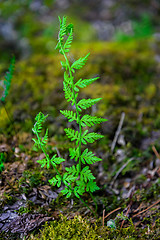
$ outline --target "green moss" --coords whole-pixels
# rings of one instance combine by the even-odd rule
[[[98,74],[100,78],[95,84],[84,89],[83,93],[85,96],[94,98],[101,97],[105,100],[98,105],[98,114],[103,115],[106,111],[108,116],[111,113],[117,117],[122,111],[126,111],[126,115],[134,115],[136,120],[138,115],[142,113],[146,118],[143,119],[149,124],[153,118],[153,110],[147,106],[156,99],[157,100],[159,85],[157,85],[158,79],[156,79],[158,69],[154,60],[154,53],[149,46],[149,41],[142,40],[144,41],[130,42],[125,44],[125,49],[122,43],[114,43],[98,42],[74,44],[72,52],[76,60],[79,56],[83,56],[89,51],[93,51],[89,58],[87,66],[81,71],[77,71],[77,79],[81,77],[84,78],[94,77]],[[6,107],[12,120],[20,123],[20,127],[23,127],[28,132],[31,127],[33,119],[39,110],[50,115],[51,124],[54,118],[59,115],[59,109],[62,109],[66,107],[62,93],[62,87],[63,71],[61,71],[61,65],[57,63],[62,60],[60,55],[56,55],[54,51],[49,54],[35,54],[30,59],[21,61],[16,64],[16,71],[12,82],[10,94],[7,99]],[[10,123],[3,107],[1,107],[0,110],[1,111],[0,118],[2,130]],[[147,99],[148,105],[141,104],[142,99]],[[52,134],[56,133],[57,126],[53,127],[53,123],[52,125],[53,130]],[[141,100],[136,99],[137,94]],[[146,115],[150,112],[150,118]],[[21,122],[26,123],[22,126]],[[52,110],[50,106],[55,107]],[[160,112],[157,107],[156,111]],[[41,48],[41,43],[38,47]]]
[[[71,239],[75,240],[82,239],[88,240],[95,239],[93,240],[100,239],[109,240],[113,239],[120,240],[126,239],[133,240],[141,239],[139,240],[147,239],[151,239],[151,237],[156,237],[153,239],[158,239],[159,230],[160,223],[158,219],[157,221],[156,219],[154,228],[152,228],[152,231],[147,231],[153,226],[147,226],[143,229],[136,228],[131,220],[128,221],[128,225],[125,227],[121,228],[121,222],[115,224],[117,224],[116,229],[112,229],[106,226],[107,222],[103,228],[102,224],[101,219],[100,219],[91,223],[91,221],[85,219],[80,216],[76,216],[72,219],[68,219],[65,217],[61,216],[60,220],[51,222],[50,224],[46,223],[45,224],[38,234],[31,234],[29,238],[27,239],[32,240],[62,240],[66,239],[67,240]]]

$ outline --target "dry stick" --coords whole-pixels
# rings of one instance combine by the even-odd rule
[[[104,226],[104,219],[106,218],[116,211],[117,211],[121,209],[121,207],[118,208],[112,211],[105,216],[104,217],[105,213],[105,208],[103,211],[103,228]]]
[[[140,212],[132,216],[132,218],[133,218],[148,210],[159,203],[160,203],[160,198],[159,200],[147,208]]]
[[[153,144],[152,149],[158,159],[160,160],[160,156],[156,149],[154,145]]]
[[[119,135],[124,121],[125,115],[124,111],[123,113],[122,111],[120,121],[116,132],[114,138],[114,139],[111,146],[111,152],[113,153],[117,140]]]
[[[132,200],[129,205],[128,209],[125,215],[127,218],[127,215],[130,210],[132,204]],[[121,229],[123,227],[125,220],[123,220],[121,224]]]
[[[111,183],[111,186],[113,186],[115,181],[116,180],[118,176],[122,171],[129,163],[130,162],[135,158],[130,158],[119,170],[114,177]]]
[[[104,226],[104,222],[105,212],[105,208],[103,211],[103,228]]]
[[[62,158],[61,157],[61,155],[58,148],[56,147],[55,147],[58,157]],[[62,167],[63,172],[65,169],[63,162],[61,163]]]

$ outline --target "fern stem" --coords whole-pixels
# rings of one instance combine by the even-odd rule
[[[92,210],[86,202],[80,197],[79,198],[84,205],[91,211],[93,215],[97,218],[97,216],[96,212]]]
[[[76,108],[77,118],[78,118],[79,130],[79,134],[80,138],[79,139],[79,173],[78,171],[77,175],[78,177],[81,171],[81,152],[82,138],[81,140],[82,134],[82,128],[80,115],[79,113],[77,104],[76,99],[74,87],[73,77],[70,64],[68,59],[64,51],[61,41],[60,42],[61,50],[66,61],[69,71],[70,78],[72,79],[72,90],[74,99],[74,103]]]
[[[36,134],[37,138],[41,148],[43,152],[44,153],[47,160],[48,161],[50,162],[50,159],[47,153],[46,152],[44,147],[42,146],[40,137],[39,136],[37,132]],[[74,192],[72,188],[70,187],[72,186],[66,186],[61,175],[58,170],[54,165],[53,167],[57,173],[58,175],[61,179],[61,180],[65,186],[71,190],[74,195]],[[92,212],[95,217],[96,217],[96,213],[93,211],[92,210],[86,202],[79,196],[80,201]]]
[[[41,140],[37,132],[36,131],[36,135],[41,148],[43,152],[44,153],[47,160],[48,161],[50,162],[50,159],[44,148],[41,143]],[[63,183],[63,179],[57,168],[54,166],[53,167],[57,173],[60,178],[61,178],[61,179]]]
[[[89,192],[92,199],[94,203],[96,208],[96,213],[97,211],[97,207],[98,209],[97,204],[93,195],[91,192]]]

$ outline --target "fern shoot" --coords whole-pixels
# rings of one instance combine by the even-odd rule
[[[15,57],[13,56],[11,60],[11,62],[9,68],[4,77],[4,80],[0,80],[0,87],[2,88],[2,92],[0,98],[0,102],[3,106],[5,110],[9,120],[12,125],[14,126],[14,124],[11,119],[9,115],[5,106],[5,100],[9,92],[10,87],[11,85],[11,81],[13,77],[13,75],[15,68]]]
[[[50,184],[54,186],[60,187],[62,183],[66,186],[61,192],[68,198],[73,194],[78,198],[93,212],[87,204],[83,201],[82,197],[85,192],[89,193],[95,203],[92,193],[100,188],[96,184],[95,178],[89,169],[89,165],[102,160],[95,156],[93,152],[88,150],[89,149],[84,146],[89,143],[93,143],[97,140],[103,138],[103,135],[93,132],[89,132],[85,127],[87,126],[88,128],[106,121],[108,120],[87,114],[82,114],[83,111],[89,108],[101,100],[101,98],[91,99],[84,99],[78,100],[79,90],[89,85],[95,81],[100,78],[80,79],[76,81],[75,76],[76,71],[84,67],[87,61],[90,54],[80,58],[72,63],[69,61],[68,56],[72,43],[73,39],[73,25],[71,24],[67,25],[66,21],[67,19],[65,16],[62,20],[59,16],[60,25],[60,29],[58,37],[58,42],[56,48],[64,57],[64,61],[61,61],[61,64],[64,69],[64,73],[63,88],[65,99],[70,102],[72,107],[71,110],[60,110],[61,114],[68,119],[69,122],[75,121],[77,124],[77,130],[69,128],[65,128],[64,130],[68,138],[76,143],[76,147],[69,149],[69,153],[70,159],[75,159],[75,165],[65,168],[65,172],[62,176],[57,169],[57,164],[61,164],[65,160],[55,155],[50,159],[49,156],[46,152],[46,148],[48,133],[48,129],[45,134],[44,137],[40,137],[42,129],[42,125],[45,120],[47,116],[45,116],[40,112],[36,117],[36,122],[34,126],[33,131],[36,135],[38,139],[33,139],[38,148],[39,146],[45,154],[46,158],[38,161],[41,165],[41,167],[47,166],[48,169],[51,165],[56,169],[57,175],[49,180]]]
[[[0,83],[1,87],[2,85],[3,91],[1,98],[0,96],[0,101],[3,102],[4,102],[6,97],[7,97],[10,87],[12,78],[13,76],[15,65],[15,58],[14,56],[11,60],[11,63],[8,70],[5,75],[4,80],[1,80]]]

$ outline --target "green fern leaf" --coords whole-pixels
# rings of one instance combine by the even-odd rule
[[[92,164],[99,161],[102,161],[102,159],[95,156],[91,150],[89,153],[88,148],[84,150],[81,156],[81,160],[83,164],[87,164],[85,163],[90,164]]]
[[[71,139],[71,141],[77,140],[76,141],[76,145],[78,143],[79,137],[79,132],[72,129],[66,128],[64,130],[66,133],[67,137]]]
[[[71,90],[68,84],[65,83],[67,82],[63,82],[63,87],[65,88],[63,88],[65,95],[65,99],[68,101],[66,102],[72,101],[70,102],[74,102],[73,92]]]
[[[73,69],[81,69],[85,64],[88,59],[88,56],[91,54],[89,53],[84,57],[82,57],[77,60],[72,64],[71,69],[74,74],[75,70]]]
[[[83,88],[89,85],[98,79],[100,78],[98,77],[94,78],[86,79],[80,79],[76,82],[75,86],[82,88]]]
[[[66,160],[60,157],[57,157],[57,154],[56,154],[51,158],[50,162],[51,160],[51,163],[55,168],[57,164],[60,164]]]
[[[33,138],[32,139],[34,142],[34,146],[38,147],[39,148],[40,148],[39,141],[37,139]]]
[[[75,182],[75,181],[77,178],[78,177],[73,174],[71,174],[65,173],[63,177],[63,181],[65,185],[69,185],[67,184],[70,183]]]
[[[79,111],[81,111],[81,109],[86,109],[90,107],[100,101],[102,98],[98,98],[94,99],[82,99],[78,102],[77,106],[78,104]]]
[[[41,140],[41,145],[44,146],[47,144],[48,138],[48,130],[47,128],[45,135]]]
[[[83,195],[85,191],[85,183],[79,180],[78,181],[77,179],[76,184],[78,184],[78,186],[74,187],[74,193],[77,198],[81,198],[80,197],[79,195]]]
[[[67,30],[66,22],[67,18],[65,15],[62,20],[60,19],[62,18],[58,17],[60,22],[60,28],[59,35],[59,39],[62,41],[64,37],[65,33],[66,35],[66,28]]]
[[[58,180],[54,177],[51,179],[47,181],[53,186],[55,186],[57,184]]]
[[[45,166],[47,162],[47,160],[45,159],[39,159],[41,160],[37,160],[37,164],[38,162],[41,166],[41,168],[45,167]]]
[[[75,161],[77,161],[79,157],[79,148],[69,148],[69,155],[71,159],[74,159],[75,157]]]
[[[84,167],[80,173],[80,179],[83,183],[83,180],[85,182],[89,181],[93,179],[95,179],[95,178],[92,174],[90,168],[89,170],[89,166],[86,166],[85,169]]]
[[[73,79],[73,77],[69,77],[69,76],[65,70],[64,74],[64,78],[65,84],[66,82],[69,86],[70,84],[70,88],[71,87]]]
[[[69,52],[69,48],[70,48],[73,40],[73,36],[72,29],[71,29],[68,37],[64,45],[64,51],[65,53]]]
[[[2,86],[4,90],[2,95],[0,99],[0,101],[4,102],[6,97],[7,97],[8,93],[10,88],[11,82],[13,75],[15,67],[15,58],[14,56],[11,60],[11,63],[9,67],[8,72],[6,72],[3,83],[3,86]]]
[[[87,114],[88,115],[84,115],[81,120],[81,123],[83,127],[88,126],[90,127],[94,125],[95,124],[99,124],[103,122],[107,121],[107,119],[100,118],[95,116],[91,116]]]
[[[99,139],[105,137],[103,135],[95,133],[94,132],[86,134],[87,129],[82,136],[82,142],[83,144],[87,144],[87,142],[90,143],[92,143]]]
[[[64,68],[66,71],[68,68],[68,67],[66,63],[67,62],[61,61],[60,61],[63,69]]]
[[[43,113],[39,112],[35,118],[36,122],[34,125],[34,127],[32,129],[33,133],[34,133],[36,134],[41,133],[42,129],[42,125],[47,117],[49,116],[47,114],[45,117]]]
[[[75,112],[67,110],[60,110],[60,111],[63,115],[69,119],[69,122],[76,121],[78,124],[78,119]]]
[[[70,189],[66,187],[61,191],[61,192],[64,196],[65,194],[68,199],[70,197],[72,193],[71,189]]]
[[[53,177],[53,178],[49,180],[49,183],[54,186],[57,185],[57,187],[60,187],[61,185],[61,178],[57,173],[56,177]]]
[[[87,183],[86,190],[88,192],[93,192],[100,189],[97,185],[96,182],[95,182],[92,180],[91,180]]]

